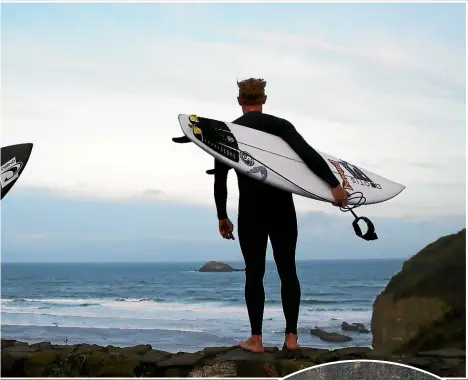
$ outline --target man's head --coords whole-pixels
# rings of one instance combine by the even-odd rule
[[[254,111],[262,111],[263,104],[265,104],[267,97],[265,94],[266,80],[260,79],[250,78],[237,83],[239,88],[238,103],[242,107],[243,113]]]

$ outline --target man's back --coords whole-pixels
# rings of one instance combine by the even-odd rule
[[[236,171],[238,176],[239,191],[240,201],[245,200],[254,200],[262,203],[274,201],[277,203],[283,200],[292,201],[292,194],[266,184],[247,176],[243,173]],[[233,122],[237,124],[281,137],[290,130],[292,124],[285,120],[266,113],[252,111],[244,114]]]
[[[255,111],[245,113],[233,122],[234,123],[275,135],[283,139],[302,159],[307,166],[318,176],[333,187],[338,186],[339,182],[333,174],[322,156],[311,147],[303,138],[289,121],[269,114]],[[255,186],[252,181],[259,182],[249,178],[244,180],[245,175],[238,173],[240,190],[248,191],[254,188],[258,191],[262,191],[262,196],[270,195],[277,197],[285,196],[286,192],[283,191],[261,183]]]
[[[292,124],[286,120],[272,115],[257,111],[252,111],[244,114],[237,119],[232,122],[237,124],[268,133],[281,137],[291,129]]]

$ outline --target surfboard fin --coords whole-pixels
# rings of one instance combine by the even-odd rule
[[[184,135],[185,136],[180,137],[176,137],[172,138],[172,141],[176,143],[190,143],[191,141],[188,137]]]

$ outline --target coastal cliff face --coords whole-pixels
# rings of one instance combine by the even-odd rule
[[[427,246],[414,256],[405,262],[401,271],[392,278],[386,288],[375,300],[372,318],[373,347],[375,351],[386,353],[412,353],[423,350],[458,349],[465,349],[466,331],[465,323],[466,319],[466,228],[457,233],[442,237]]]

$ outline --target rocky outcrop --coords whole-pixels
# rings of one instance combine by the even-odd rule
[[[465,349],[466,333],[465,323],[466,319],[466,228],[455,234],[445,236],[430,244],[404,263],[402,270],[392,278],[386,288],[377,298],[374,304],[371,326],[373,337],[373,349],[386,354],[393,353],[397,354],[444,349]]]
[[[125,348],[110,346],[105,347],[91,344],[65,345],[55,345],[48,342],[29,344],[12,340],[2,340],[1,361],[1,377],[8,377],[222,377],[283,377],[298,371],[315,365],[344,360],[375,359],[405,364],[428,371],[442,377],[465,377],[465,351],[453,349],[418,353],[412,356],[378,355],[369,347],[351,347],[333,350],[305,348],[295,351],[282,351],[275,347],[268,347],[263,354],[254,354],[236,347],[211,347],[195,353],[171,353],[155,349],[150,345],[141,345]]]
[[[346,335],[335,333],[327,332],[324,330],[316,327],[310,330],[310,333],[315,336],[324,341],[331,342],[339,343],[343,342],[347,342],[352,340],[352,338]]]
[[[366,329],[365,325],[361,323],[352,323],[350,324],[344,321],[341,325],[341,329],[344,331],[349,331],[361,333],[369,333],[370,331]]]
[[[227,264],[220,262],[213,261],[209,261],[209,262],[202,266],[198,271],[199,272],[234,272],[245,271],[242,269],[236,269]]]

